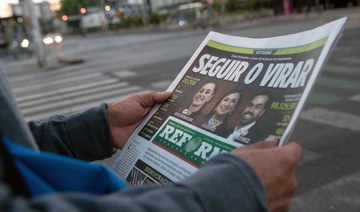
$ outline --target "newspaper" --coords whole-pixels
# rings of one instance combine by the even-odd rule
[[[168,101],[154,108],[130,138],[113,165],[114,171],[131,185],[138,186],[145,184],[166,184],[182,180],[200,168],[202,164],[210,158],[220,153],[229,152],[235,148],[268,139],[277,139],[281,147],[289,137],[301,110],[321,69],[341,34],[346,18],[342,18],[311,30],[284,36],[257,39],[231,36],[213,32],[209,33],[168,89],[172,94]]]

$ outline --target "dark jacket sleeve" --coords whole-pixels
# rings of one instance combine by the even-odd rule
[[[144,186],[140,188],[136,188],[101,196],[93,196],[85,194],[73,193],[64,194],[48,195],[30,200],[30,201],[12,198],[12,202],[0,200],[5,204],[10,204],[18,211],[27,211],[31,210],[48,211],[65,211],[69,212],[76,211],[102,211],[145,212],[229,212],[237,211],[242,212],[259,212],[268,211],[264,193],[260,183],[257,177],[251,168],[242,160],[230,154],[224,154],[215,157],[211,160],[197,172],[183,181],[175,184],[158,186]],[[14,201],[18,201],[16,205]]]
[[[46,122],[33,121],[28,123],[28,125],[39,147],[42,151],[46,151],[90,161],[103,159],[111,156],[114,151],[111,144],[111,138],[107,121],[107,115],[106,113],[107,105],[103,104],[99,107],[90,109],[80,113],[68,116],[55,115],[50,117]]]

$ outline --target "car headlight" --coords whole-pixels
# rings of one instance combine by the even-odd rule
[[[59,35],[58,34],[55,38],[55,42],[57,43],[61,43],[63,40],[63,38]]]
[[[47,45],[53,44],[54,42],[54,40],[50,37],[45,37],[43,40],[43,42]]]
[[[27,39],[23,39],[20,45],[21,45],[22,48],[28,48],[29,44],[29,40]]]

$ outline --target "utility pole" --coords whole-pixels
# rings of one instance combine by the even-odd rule
[[[105,5],[104,0],[99,0],[99,5],[100,3],[99,8],[100,6],[99,14],[99,18],[101,22],[101,25],[103,32],[107,32],[109,28],[109,24],[107,18],[105,16],[104,9]]]
[[[220,15],[220,26],[223,27],[224,27],[225,23],[224,24],[225,20],[224,21],[225,17],[225,0],[221,0]]]
[[[37,59],[37,61],[38,67],[42,68],[43,67],[46,65],[46,59],[42,41],[42,38],[40,26],[38,18],[36,17],[35,10],[35,6],[32,0],[20,0],[25,2],[25,5],[28,9],[31,20],[31,32],[33,40],[34,48]]]

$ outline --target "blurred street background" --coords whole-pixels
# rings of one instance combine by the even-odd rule
[[[111,103],[133,94],[149,91],[163,91],[167,88],[207,34],[211,30],[233,35],[252,37],[266,37],[294,33],[310,29],[344,16],[348,17],[343,36],[336,46],[319,78],[293,133],[292,138],[300,143],[304,151],[304,160],[298,169],[299,188],[292,202],[291,212],[326,212],[330,211],[353,212],[360,212],[360,67],[360,0],[236,0],[202,1],[170,0],[166,1],[138,0],[127,1],[119,0],[89,0],[37,1],[33,3],[29,0],[0,0],[0,64],[9,78],[20,108],[27,120],[44,120],[52,114],[70,114],[98,105],[103,102]],[[41,37],[41,45],[35,41]],[[39,27],[33,27],[36,20]]]

